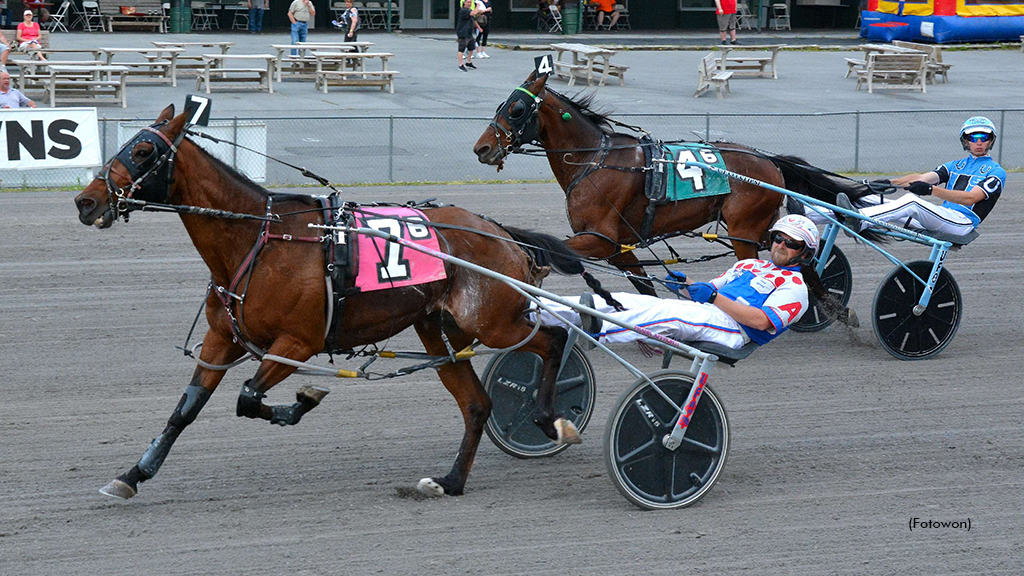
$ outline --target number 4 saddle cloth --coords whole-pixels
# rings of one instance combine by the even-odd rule
[[[645,193],[652,203],[661,203],[727,194],[731,191],[728,177],[696,167],[687,167],[684,162],[699,162],[725,169],[725,164],[718,149],[710,145],[699,143],[665,144],[651,141],[651,145],[644,146],[648,164],[655,169],[648,172]],[[662,159],[671,163],[654,162]]]

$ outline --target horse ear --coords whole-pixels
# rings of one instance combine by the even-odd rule
[[[182,113],[182,114],[169,120],[167,124],[160,130],[172,140],[184,129],[187,119],[188,121],[187,113]],[[173,115],[173,105],[169,107]],[[163,118],[163,112],[160,117]],[[167,112],[166,108],[164,112]]]
[[[548,74],[544,74],[538,78],[536,75],[536,71],[534,71],[527,80],[530,84],[530,91],[534,94],[539,94],[544,87],[549,76]]]
[[[163,110],[156,120],[157,123],[167,121],[174,117],[175,108],[173,103]]]
[[[532,71],[528,77],[525,81],[530,83],[534,82],[537,79],[536,70]]]

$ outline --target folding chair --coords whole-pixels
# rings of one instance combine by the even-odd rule
[[[619,18],[616,24],[616,30],[627,30],[631,29],[628,8],[622,4],[615,4],[615,8],[619,13]]]
[[[83,30],[90,32],[96,29],[102,32],[105,32],[102,15],[100,12],[98,2],[94,0],[85,0],[82,4],[83,11],[82,16]]]
[[[551,21],[549,27],[548,32],[553,33],[562,33],[562,16],[557,5],[552,4],[548,6],[551,17]]]
[[[68,18],[68,13],[71,2],[70,0],[66,0],[59,6],[58,10],[50,15],[50,19],[48,23],[48,28],[51,33],[62,31],[67,32],[69,31],[64,21]]]
[[[235,7],[231,8],[234,11],[231,28],[236,29],[247,30],[249,26],[249,10],[248,12],[247,2],[239,2]]]
[[[737,4],[738,24],[738,28],[743,29],[751,30],[756,26],[756,21],[753,15],[751,14],[747,5],[741,3]]]
[[[787,4],[782,3],[772,4],[774,23],[774,30],[790,29],[791,31],[790,18]]]

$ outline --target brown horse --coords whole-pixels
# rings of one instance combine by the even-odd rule
[[[261,352],[302,362],[323,351],[345,350],[380,341],[413,325],[428,353],[442,358],[478,340],[491,348],[506,348],[528,339],[520,350],[533,352],[544,360],[537,423],[552,440],[566,444],[580,441],[574,425],[553,410],[556,374],[567,336],[563,328],[535,328],[525,319],[526,299],[507,284],[446,264],[447,279],[411,287],[363,292],[348,296],[334,347],[325,350],[326,314],[325,255],[318,243],[285,240],[312,239],[308,223],[323,224],[323,213],[309,196],[270,194],[216,159],[186,138],[186,115],[174,116],[173,105],[164,110],[154,125],[142,131],[117,154],[75,200],[82,224],[106,228],[142,201],[178,210],[189,236],[210,271],[214,288],[206,300],[206,317],[210,327],[203,340],[200,361],[214,367],[228,365],[252,351],[262,360],[254,377],[243,385],[237,407],[237,415],[295,425],[304,413],[316,406],[326,390],[300,391],[298,403],[270,406],[261,402],[266,392],[297,369],[263,356]],[[528,283],[544,257],[560,271],[582,273],[582,266],[556,237],[508,229],[456,207],[424,209],[440,239],[441,250]],[[430,495],[461,495],[492,404],[467,359],[446,363],[437,370],[442,383],[455,398],[464,418],[465,432],[455,461],[447,476],[422,479],[417,488]],[[179,434],[192,423],[226,372],[199,365],[164,430],[134,466],[100,491],[126,500],[137,493],[137,483],[153,478]],[[545,247],[546,253],[529,254],[505,238]],[[237,286],[240,296],[221,288]],[[271,200],[276,217],[267,218]],[[273,239],[259,245],[262,235]]]
[[[621,251],[621,245],[643,243],[652,238],[693,230],[710,222],[721,221],[727,228],[737,259],[755,258],[769,228],[777,219],[784,195],[746,182],[732,180],[730,194],[691,199],[653,206],[645,196],[645,152],[638,137],[614,132],[609,117],[590,108],[592,96],[569,98],[545,86],[548,77],[533,74],[499,107],[488,129],[481,135],[473,149],[480,162],[501,168],[507,155],[532,142],[544,149],[553,173],[565,193],[569,223],[575,235],[566,242],[576,252],[593,258],[606,259],[621,270],[645,274],[633,251]],[[866,186],[837,181],[795,157],[770,155],[739,144],[716,142],[727,170],[776,186],[783,187],[835,205],[837,192],[846,192],[856,206],[861,206],[860,198],[870,193]],[[633,285],[642,293],[655,294],[651,283],[632,278]],[[645,216],[649,209],[654,213],[645,228]]]

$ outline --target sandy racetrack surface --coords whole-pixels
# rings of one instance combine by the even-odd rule
[[[171,414],[194,368],[179,350],[204,294],[208,275],[176,215],[140,214],[103,232],[79,224],[69,192],[0,194],[0,364],[0,575],[192,574],[656,574],[688,572],[706,574],[1019,574],[1024,561],[1024,402],[1022,220],[1024,190],[1014,174],[1008,189],[976,241],[947,262],[963,293],[964,317],[953,343],[933,360],[897,362],[878,345],[869,323],[873,294],[891,265],[869,249],[839,240],[854,268],[854,305],[864,325],[856,331],[834,326],[819,334],[787,334],[733,368],[717,369],[710,380],[729,412],[733,442],[722,478],[705,499],[685,511],[643,512],[622,499],[607,476],[600,445],[611,404],[633,379],[612,361],[592,352],[598,383],[597,407],[582,444],[552,458],[526,461],[510,458],[484,439],[464,496],[425,501],[400,495],[421,477],[447,473],[463,430],[457,406],[431,371],[377,383],[292,377],[270,392],[270,402],[290,402],[301,383],[327,385],[334,391],[296,427],[282,428],[234,416],[238,387],[256,371],[252,363],[231,370],[198,419],[179,439],[159,474],[128,503],[101,496],[96,490],[135,463]],[[549,184],[530,185],[352,189],[354,201],[438,198],[516,225],[561,235],[568,233],[560,190]],[[911,517],[941,521],[971,520],[971,530],[907,528]],[[585,289],[577,277],[550,277],[544,287],[564,295]],[[685,268],[692,279],[704,280],[730,264],[726,259]],[[717,250],[692,239],[674,243],[685,257]],[[411,331],[392,340],[390,348],[422,350]],[[898,245],[894,251],[905,260],[927,257],[923,247]],[[625,357],[651,371],[659,364],[626,347]],[[624,280],[603,276],[606,286],[625,291]]]

